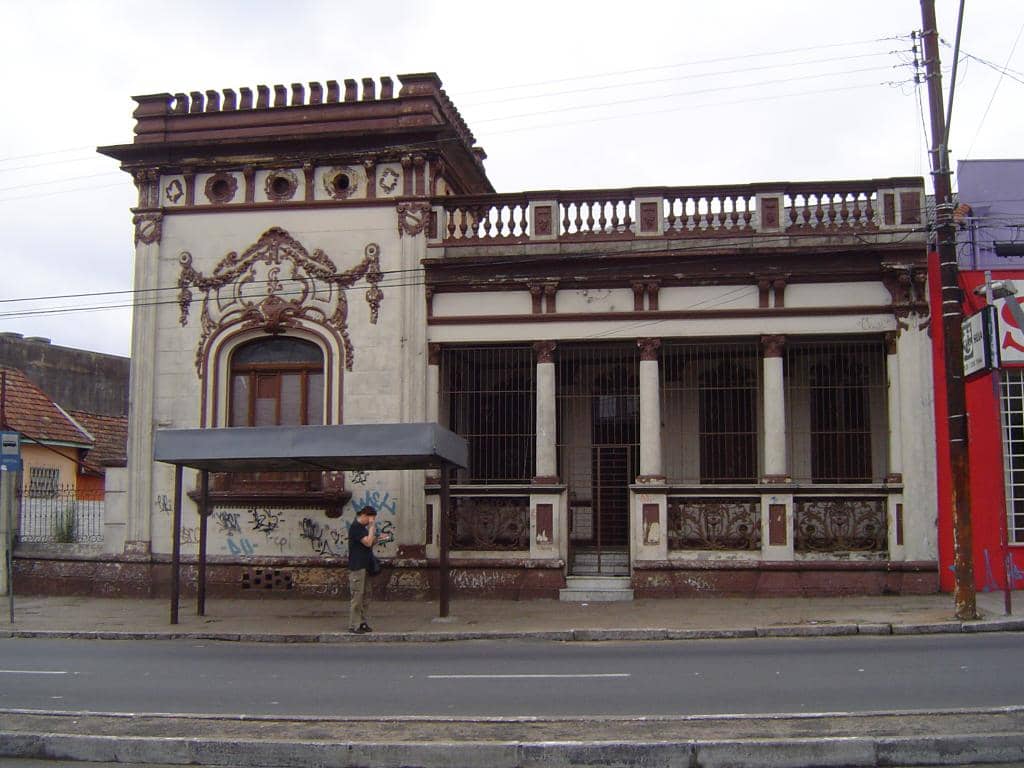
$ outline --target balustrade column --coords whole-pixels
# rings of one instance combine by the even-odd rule
[[[644,338],[637,341],[640,351],[639,392],[640,418],[640,453],[639,482],[664,482],[662,459],[662,449],[660,403],[660,379],[658,353],[661,343],[660,339]]]
[[[544,340],[533,345],[537,355],[536,372],[536,444],[535,483],[553,483],[558,481],[556,438],[556,391],[554,357],[556,343]]]
[[[898,335],[895,331],[885,334],[886,352],[886,365],[888,384],[889,459],[886,479],[887,483],[902,483],[902,469],[901,394],[898,351],[897,346]]]
[[[789,481],[787,453],[787,433],[783,363],[785,337],[776,335],[762,337],[763,363],[763,407],[764,463],[762,471],[763,481],[771,483],[781,483]]]

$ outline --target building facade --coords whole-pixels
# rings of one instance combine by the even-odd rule
[[[135,140],[100,150],[119,160],[137,183],[135,288],[142,297],[135,311],[128,462],[119,514],[109,514],[107,550],[125,592],[161,590],[167,575],[173,471],[152,461],[153,430],[171,428],[438,421],[469,440],[471,467],[456,474],[449,514],[455,589],[465,594],[554,598],[574,574],[627,575],[637,595],[904,593],[936,590],[935,463],[922,179],[897,178],[854,181],[495,194],[482,166],[485,155],[433,74],[371,79],[137,97]],[[341,592],[346,526],[355,509],[370,503],[396,538],[383,553],[389,565],[377,588],[390,597],[421,596],[435,589],[441,515],[437,477],[425,472],[321,472],[214,477],[209,580],[214,593],[298,591],[309,595]],[[185,508],[185,557],[196,553],[197,508]]]
[[[998,324],[995,330],[1002,369],[982,371],[966,379],[965,388],[970,439],[970,485],[975,587],[986,592],[1005,588],[1008,583],[1018,590],[1024,585],[1024,329],[1008,302],[1024,303],[1024,238],[1020,237],[1024,218],[1024,160],[971,160],[958,163],[958,256],[966,317],[981,311],[988,301],[984,291],[986,270],[993,281],[1015,281],[1017,297],[993,298]],[[939,522],[942,589],[953,589],[953,541],[949,458],[939,450]],[[935,337],[936,389],[945,392],[941,366],[944,352],[940,335]],[[939,446],[944,445],[945,397],[936,399]]]

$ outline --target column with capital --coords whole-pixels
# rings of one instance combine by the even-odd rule
[[[630,494],[631,504],[631,560],[666,561],[668,556],[667,543],[667,500],[662,458],[659,352],[661,341],[656,338],[641,338],[636,341],[640,349],[639,381],[640,431],[639,470],[636,485]],[[642,580],[635,583],[642,588]]]
[[[886,476],[886,482],[892,484],[902,484],[902,442],[903,438],[901,428],[901,387],[898,348],[898,332],[889,332],[885,334],[886,358],[886,366],[888,385],[888,413],[889,429],[888,452],[888,470]]]
[[[639,391],[640,421],[640,461],[638,482],[664,482],[662,460],[660,398],[660,379],[658,353],[661,343],[660,339],[652,338],[642,338],[637,341],[640,351]]]
[[[552,341],[542,341],[533,345],[536,355],[536,423],[535,446],[536,450],[534,482],[540,484],[558,483],[556,439],[556,392],[554,354],[557,345]]]
[[[790,482],[787,446],[787,426],[785,406],[784,371],[783,361],[785,337],[780,335],[767,335],[761,337],[763,374],[762,426],[764,450],[763,466],[761,472],[762,482],[768,484],[785,484]],[[780,488],[778,493],[763,493],[761,499],[762,557],[767,560],[791,560],[794,555],[794,536],[793,497],[791,493]]]
[[[765,483],[784,483],[789,481],[787,454],[787,430],[785,410],[785,396],[783,372],[783,360],[785,337],[780,335],[761,336],[763,371],[763,418],[764,460],[761,474]]]

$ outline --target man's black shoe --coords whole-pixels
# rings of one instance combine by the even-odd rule
[[[350,628],[348,632],[355,634],[363,634],[369,631],[369,627],[364,624],[356,628]]]
[[[373,632],[371,628],[368,624],[364,622],[358,627],[357,631],[360,633],[366,633]]]

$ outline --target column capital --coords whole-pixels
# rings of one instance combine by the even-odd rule
[[[641,361],[658,361],[658,351],[661,345],[661,339],[657,338],[639,338],[636,343],[640,349],[640,357]]]
[[[889,331],[884,334],[884,338],[887,355],[893,355],[897,354],[897,344],[899,336],[899,331]]]
[[[764,357],[781,357],[783,356],[786,339],[785,335],[765,335],[760,338]]]
[[[554,363],[554,354],[557,344],[552,341],[536,342],[533,346],[537,356],[537,363]]]
[[[427,344],[428,350],[428,365],[433,365],[435,366],[440,365],[442,346],[440,343],[431,342]]]

